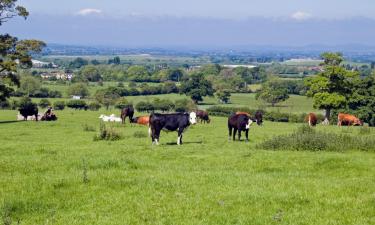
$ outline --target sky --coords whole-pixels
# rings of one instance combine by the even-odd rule
[[[201,47],[205,46],[216,47],[263,45],[283,46],[324,45],[338,45],[353,44],[372,45],[375,35],[375,0],[369,0],[200,0],[70,0],[58,1],[54,0],[20,0],[19,4],[25,6],[30,12],[29,18],[25,21],[19,18],[11,21],[0,27],[0,33],[8,32],[21,38],[36,38],[51,43],[131,47],[146,47],[192,46]]]

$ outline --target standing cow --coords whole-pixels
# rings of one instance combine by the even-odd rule
[[[122,109],[121,114],[122,123],[125,124],[126,117],[129,117],[130,123],[133,119],[134,113],[134,109],[132,105],[131,105],[129,106],[128,106]]]
[[[317,120],[318,122],[316,114],[312,113],[310,113],[306,116],[305,121],[310,125],[308,126],[313,127],[317,125]]]
[[[344,125],[351,126],[362,126],[363,124],[363,122],[356,117],[352,115],[348,114],[340,113],[338,115],[338,121],[337,125],[340,126]]]
[[[238,140],[241,140],[241,132],[244,131],[245,131],[246,139],[247,142],[249,140],[248,135],[249,129],[251,125],[253,122],[250,118],[249,116],[242,114],[233,114],[235,115],[231,115],[228,119],[229,141],[231,139],[232,135],[232,129],[233,131],[233,141],[235,141],[235,137],[238,130]]]
[[[182,143],[182,135],[185,130],[191,125],[197,124],[196,123],[196,114],[195,112],[191,112],[189,113],[182,113],[166,114],[152,113],[150,116],[150,128],[149,132],[151,133],[152,143],[158,145],[161,130],[172,131],[178,131],[177,145],[181,145]]]
[[[210,123],[210,119],[207,111],[201,110],[197,110],[195,111],[196,113],[197,118],[199,118],[201,124],[203,122],[206,123]]]

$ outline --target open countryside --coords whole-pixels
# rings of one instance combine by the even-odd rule
[[[20,0],[0,1],[0,27],[5,28],[0,37],[0,224],[195,224],[375,224],[375,51],[366,41],[345,30],[339,30],[357,41],[329,45],[331,38],[311,40],[307,31],[312,24],[330,20],[331,31],[344,27],[324,15],[319,11],[308,12],[298,11],[291,15],[272,17],[282,27],[301,26],[309,42],[293,47],[293,36],[277,44],[260,30],[258,35],[263,37],[262,41],[233,39],[234,46],[221,39],[203,31],[193,33],[201,35],[192,37],[184,31],[194,31],[194,24],[199,22],[215,34],[216,28],[206,24],[211,20],[224,27],[233,23],[222,35],[233,32],[251,20],[236,17],[243,11],[231,8],[223,19],[221,4],[190,3],[206,13],[193,19],[181,12],[185,19],[169,15],[164,17],[153,12],[133,13],[138,9],[162,10],[157,6],[127,1],[120,3],[110,0],[107,4],[65,1],[59,5],[66,21],[74,18],[73,27],[83,30],[66,37],[67,28],[58,16],[47,13],[51,6],[40,0],[32,4]],[[150,32],[150,23],[157,32],[176,24],[180,27],[173,29],[186,34],[180,40],[171,34],[163,36],[153,33],[156,42],[138,32]],[[281,12],[289,13],[289,9],[275,1],[267,0],[268,5],[253,3],[261,9],[277,8]],[[262,18],[246,14],[269,28],[274,26],[266,12]],[[107,14],[109,9],[119,9],[123,7],[136,10],[128,15]],[[158,0],[165,10],[182,10],[167,0]],[[103,44],[97,29],[108,32]],[[125,26],[128,33],[120,38],[123,45],[116,41]],[[366,10],[358,8],[359,16],[371,15]],[[44,17],[45,28],[34,25]],[[222,12],[209,19],[205,17],[212,12]],[[90,7],[75,11],[77,5]],[[341,12],[351,15],[342,5]],[[24,34],[24,25],[31,31]],[[307,7],[302,1],[297,7]],[[327,6],[334,13],[338,9]],[[202,13],[197,8],[191,12]]]

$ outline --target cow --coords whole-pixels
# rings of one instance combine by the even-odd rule
[[[307,122],[311,128],[312,127],[313,127],[317,125],[317,117],[315,113],[309,113],[305,118],[305,122]]]
[[[242,112],[238,111],[234,114],[239,115],[245,115],[249,117],[252,121],[256,121],[257,125],[261,126],[263,122],[263,115],[261,111],[257,111],[255,114],[255,115],[253,118],[249,113],[245,112]]]
[[[197,110],[195,111],[196,113],[198,119],[199,117],[200,123],[204,122],[205,123],[210,123],[210,119],[207,111],[201,110]]]
[[[132,105],[128,106],[122,109],[121,111],[121,115],[122,123],[125,124],[125,121],[126,117],[129,117],[129,120],[132,121],[133,119],[134,113],[134,109]]]
[[[159,144],[160,130],[171,131],[178,131],[177,145],[182,145],[182,135],[185,130],[191,125],[196,124],[196,112],[191,112],[189,113],[180,113],[166,114],[152,113],[150,116],[150,126],[149,133],[151,133],[152,143],[157,145]]]
[[[340,126],[344,125],[351,126],[363,126],[363,122],[353,115],[341,113],[339,113],[338,116],[338,121],[337,125]]]
[[[35,121],[38,121],[39,114],[38,113],[38,106],[37,108],[36,104],[31,104],[26,107],[22,108],[19,109],[20,114],[22,115],[25,121],[28,120],[28,116],[35,116]]]
[[[233,141],[235,141],[235,137],[238,130],[238,139],[241,140],[241,132],[244,131],[245,131],[246,139],[247,142],[249,140],[248,135],[249,129],[251,125],[253,122],[250,118],[249,116],[242,114],[232,114],[228,119],[229,141],[231,139],[232,133],[232,129],[233,131]]]
[[[134,119],[130,122],[133,123],[137,123],[137,124],[149,126],[150,116],[141,116],[133,118]]]

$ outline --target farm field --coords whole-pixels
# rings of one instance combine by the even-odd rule
[[[99,130],[99,114],[119,113],[115,110],[109,112],[102,110],[97,112],[66,110],[56,112],[59,118],[58,122],[14,122],[16,111],[0,111],[0,207],[3,221],[22,224],[362,224],[375,224],[375,153],[362,151],[328,152],[264,151],[256,145],[275,135],[289,133],[302,125],[290,123],[274,123],[266,121],[263,126],[251,126],[249,143],[228,141],[225,118],[214,117],[209,125],[199,124],[192,127],[184,134],[184,145],[176,146],[177,133],[161,133],[160,146],[152,146],[145,127],[134,125],[112,125],[123,133],[124,139],[117,141],[92,141]],[[360,128],[339,128],[335,126],[323,127],[318,125],[317,130],[358,135]],[[95,127],[96,131],[84,131],[85,126]],[[375,130],[371,128],[370,138],[375,138]],[[233,96],[233,101],[242,101],[240,96]]]

